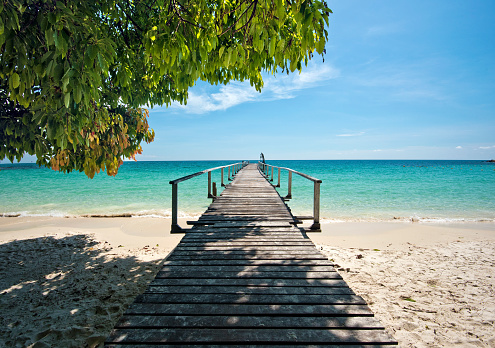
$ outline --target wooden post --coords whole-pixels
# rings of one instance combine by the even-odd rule
[[[278,183],[276,187],[280,187],[281,172],[281,168],[279,166],[278,169]]]
[[[274,166],[272,166],[271,171],[271,180],[269,180],[273,182],[274,170]]]
[[[229,164],[228,169],[228,180],[231,181],[232,180],[231,177],[231,167]]]
[[[225,187],[224,182],[224,168],[221,168],[221,187]]]
[[[288,195],[284,198],[289,199],[293,198],[292,197],[291,193],[292,183],[292,171],[289,170],[288,173]]]
[[[310,228],[311,230],[315,231],[319,231],[321,230],[320,221],[319,223],[320,213],[320,182],[315,181],[314,184],[314,197],[313,214],[314,222]]]
[[[172,184],[172,218],[171,229],[171,233],[183,233],[182,229],[178,224],[178,184]]]
[[[213,198],[211,190],[211,171],[208,171],[208,195],[207,197],[209,198]]]
[[[217,195],[217,191],[216,182],[213,182],[212,185],[212,193],[213,197],[216,197]]]

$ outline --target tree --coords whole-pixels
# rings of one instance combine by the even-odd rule
[[[140,142],[153,142],[154,134],[147,122],[148,112],[142,106],[167,105],[174,101],[187,104],[187,91],[198,79],[214,84],[225,84],[232,80],[248,80],[259,91],[263,86],[261,71],[274,73],[299,71],[312,57],[314,52],[323,55],[327,36],[326,27],[330,11],[323,0],[142,0],[63,1],[43,0],[0,0],[0,158],[20,159],[24,153],[37,155],[37,164],[65,172],[75,170],[84,171],[89,177],[106,168],[108,175],[115,175],[124,158],[132,158],[141,151]]]

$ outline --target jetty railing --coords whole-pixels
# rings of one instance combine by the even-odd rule
[[[274,178],[274,169],[277,169],[278,175],[277,185],[272,185],[276,187],[280,187],[281,174],[281,170],[288,170],[288,194],[284,197],[284,200],[288,200],[292,198],[292,173],[297,174],[313,182],[314,184],[313,209],[313,216],[295,216],[296,219],[301,220],[313,220],[313,223],[310,228],[311,231],[321,231],[320,220],[320,185],[322,181],[308,175],[289,168],[270,165],[260,161],[258,163],[258,167],[261,172],[269,181],[273,182]]]
[[[215,181],[212,184],[211,173],[214,171],[220,169],[221,171],[221,186],[225,188],[224,179],[224,171],[226,167],[228,171],[228,180],[231,181],[236,174],[244,167],[250,162],[246,161],[243,161],[227,165],[211,168],[192,174],[173,180],[169,182],[172,186],[172,216],[171,233],[183,233],[183,229],[178,225],[178,184],[182,182],[203,174],[208,173],[208,198],[215,198],[217,195],[217,190]]]

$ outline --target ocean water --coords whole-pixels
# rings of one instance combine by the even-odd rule
[[[295,161],[268,161],[269,164],[291,168],[322,180],[321,189],[321,215],[323,222],[411,220],[445,222],[468,221],[495,221],[495,164],[478,161],[349,160]],[[55,216],[106,215],[130,214],[136,216],[171,217],[171,180],[209,168],[233,163],[239,161],[166,161],[162,162],[124,162],[116,177],[109,177],[105,174],[96,175],[94,179],[89,179],[82,173],[63,174],[31,164],[0,164],[0,215],[34,216],[39,215]],[[179,184],[179,215],[186,217],[198,217],[212,201],[207,198],[207,173]],[[295,215],[312,215],[313,182],[293,174],[292,198],[288,203]],[[287,195],[287,171],[282,170],[279,192],[282,196]],[[220,192],[220,169],[211,175]],[[228,183],[226,171],[223,182]],[[277,170],[273,181],[277,183]]]

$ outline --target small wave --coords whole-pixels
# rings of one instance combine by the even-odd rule
[[[170,210],[156,211],[152,210],[154,211],[140,211],[132,214],[132,217],[137,218],[164,218],[169,219],[173,216]],[[201,215],[201,213],[187,213],[179,210],[178,214],[178,218],[199,218]]]
[[[41,212],[35,212],[22,211],[18,212],[14,212],[0,213],[0,217],[68,217],[68,215],[62,212],[57,211]]]
[[[162,211],[150,211],[128,212],[116,212],[108,213],[104,212],[98,213],[80,213],[80,214],[60,212],[61,211],[35,212],[25,211],[17,212],[10,212],[0,213],[0,217],[46,217],[69,218],[75,218],[79,217],[88,218],[153,218],[170,219],[172,216],[170,211],[166,210]],[[178,211],[178,218],[189,218],[194,219],[200,217],[202,213],[193,213]]]
[[[21,211],[17,211],[0,213],[0,217],[43,217],[74,218],[81,217],[88,218],[146,218],[169,219],[172,217],[170,210],[145,210],[134,212],[115,212],[73,213],[64,212],[54,210],[45,212]],[[335,217],[331,218],[325,217],[320,219],[320,224],[333,224],[353,222],[386,222],[409,223],[436,223],[441,224],[464,223],[495,223],[495,218],[488,218],[482,217],[478,218],[446,217],[423,217],[415,215],[402,217],[400,216],[395,216],[387,218],[377,217]],[[189,212],[179,211],[178,218],[191,219],[196,219],[200,217],[202,213],[196,212]]]
[[[412,216],[410,217],[403,217],[381,218],[361,218],[357,217],[339,218],[322,218],[320,223],[325,224],[343,223],[352,222],[390,222],[405,223],[403,222],[412,223],[436,223],[441,224],[464,223],[495,223],[495,218],[438,218],[424,217]]]

